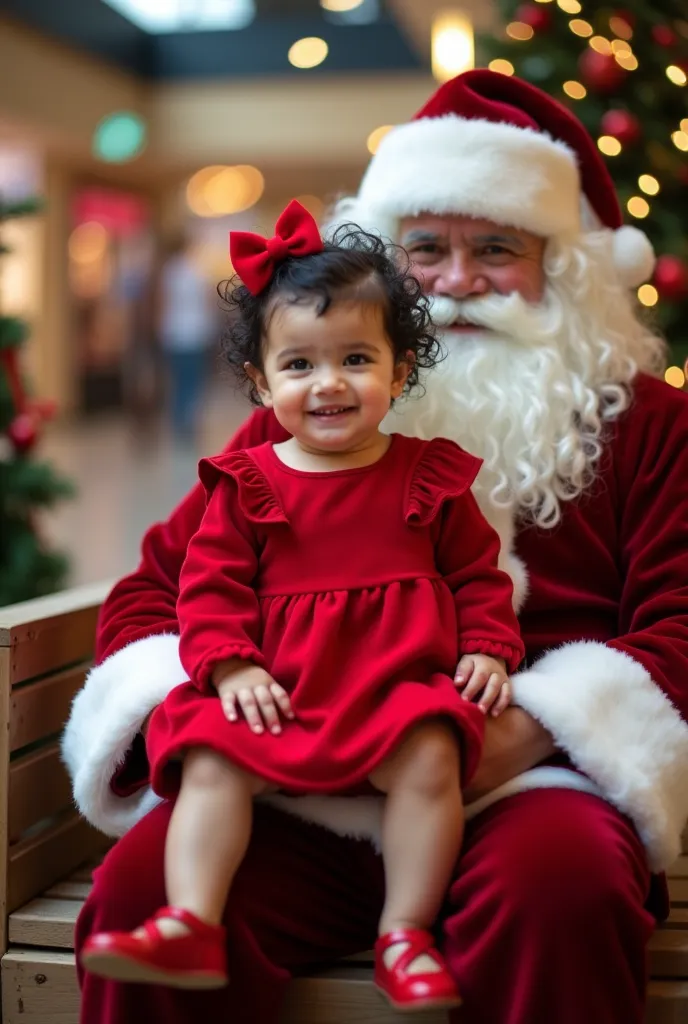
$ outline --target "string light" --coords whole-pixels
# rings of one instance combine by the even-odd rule
[[[515,72],[514,64],[505,59],[498,58],[491,61],[488,66],[490,70],[509,76],[513,75]],[[551,2],[551,0],[537,0],[537,2]]]
[[[587,91],[585,87],[581,83],[571,80],[564,83],[562,88],[569,97],[576,100],[585,98]]]
[[[621,144],[617,138],[608,135],[604,135],[598,138],[597,143],[598,147],[603,154],[607,156],[616,156],[621,152],[622,148]]]
[[[581,37],[585,37],[592,36],[593,32],[593,29],[589,22],[582,19],[574,19],[569,22],[569,29],[575,34]]]
[[[640,189],[649,195],[656,195],[660,190],[660,185],[658,180],[653,176],[648,174],[644,174],[639,177],[638,182]]]
[[[552,0],[535,0],[535,2],[541,3],[545,3],[552,2]]]
[[[678,149],[684,152],[688,152],[688,133],[681,131],[676,131],[671,134],[672,141]]]
[[[610,44],[612,52],[616,55],[622,53],[631,53],[632,51],[630,46],[628,42],[619,39],[615,39]]]
[[[657,304],[659,296],[656,288],[650,284],[644,284],[638,289],[637,294],[639,300],[641,304],[647,307],[651,307]]]
[[[681,120],[680,124],[680,128],[683,132],[688,133],[688,118],[685,118]]]
[[[380,143],[386,134],[390,131],[393,126],[391,125],[384,125],[377,128],[370,133],[367,139],[367,146],[368,150],[371,154],[375,154],[378,148]]]
[[[638,61],[634,54],[630,53],[622,52],[614,55],[617,63],[624,69],[628,71],[632,71],[638,69]]]
[[[633,31],[630,25],[622,18],[618,16],[612,16],[609,20],[610,29],[614,34],[622,39],[631,39],[633,35]]]
[[[518,41],[527,41],[533,38],[534,30],[531,26],[519,21],[515,21],[508,24],[506,28],[506,32],[509,37]]]
[[[627,208],[630,214],[638,219],[642,219],[648,216],[650,209],[649,203],[643,198],[638,196],[634,196],[629,199],[627,203]]]
[[[685,86],[688,79],[688,77],[684,71],[679,67],[675,65],[669,65],[666,69],[666,75],[673,84],[680,86]]]
[[[557,0],[558,5],[565,13],[572,14],[577,14],[581,12],[582,6],[578,0]]]
[[[677,366],[669,366],[665,372],[664,377],[666,383],[676,388],[681,388],[684,386],[686,378],[682,369]]]
[[[320,5],[326,10],[339,13],[346,12],[353,10],[362,4],[363,0],[320,0]]]
[[[609,40],[602,36],[596,35],[589,39],[589,46],[597,52],[608,56],[612,51],[612,45]]]

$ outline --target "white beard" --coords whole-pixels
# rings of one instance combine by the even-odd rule
[[[445,298],[430,298],[434,322],[441,327],[460,318],[488,329],[469,333],[441,335],[446,357],[426,377],[424,394],[399,401],[384,420],[385,429],[428,439],[437,436],[448,437],[485,461],[474,490],[480,502],[550,527],[560,518],[560,502],[576,497],[592,479],[601,451],[600,435],[613,397],[619,407],[624,397],[621,387],[605,397],[585,379],[583,372],[565,362],[567,347],[562,336],[571,332],[564,304],[549,284],[540,305],[527,304],[517,293],[461,302]]]

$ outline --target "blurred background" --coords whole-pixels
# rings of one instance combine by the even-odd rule
[[[148,524],[166,516],[195,480],[198,456],[220,449],[249,411],[224,374],[217,356],[220,315],[215,287],[231,273],[227,250],[228,230],[238,228],[270,233],[285,202],[297,196],[318,218],[337,194],[354,192],[371,154],[389,126],[408,120],[441,81],[475,64],[529,79],[574,108],[593,133],[614,175],[630,222],[640,218],[662,257],[653,281],[640,288],[637,300],[658,320],[673,346],[669,383],[684,388],[688,347],[688,22],[684,0],[631,0],[621,8],[588,0],[461,0],[175,0],[0,0],[0,606],[56,587],[118,576],[135,565],[141,536]]]

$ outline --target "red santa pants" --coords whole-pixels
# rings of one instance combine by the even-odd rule
[[[452,1024],[642,1024],[646,973],[645,947],[655,922],[644,906],[650,881],[643,850],[630,824],[611,807],[591,795],[567,790],[539,790],[504,799],[468,825],[463,853],[443,912],[445,956],[465,998],[464,1007],[451,1018]],[[275,1024],[290,975],[315,962],[356,952],[373,945],[383,894],[382,864],[368,843],[346,839],[276,811],[258,807],[250,850],[236,877],[226,913],[231,979],[229,988],[211,993],[186,993],[163,988],[117,984],[82,975],[82,1024],[216,1024]],[[76,928],[77,952],[89,932],[133,928],[164,903],[163,848],[171,805],[158,807],[118,843],[100,867]]]

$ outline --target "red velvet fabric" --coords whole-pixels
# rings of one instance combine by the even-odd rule
[[[592,796],[568,790],[538,790],[508,798],[468,824],[463,851],[439,926],[441,947],[464,998],[464,1008],[450,1017],[451,1024],[619,1024],[642,1024],[646,974],[645,947],[654,922],[643,906],[650,885],[644,852],[629,822],[610,806]],[[223,923],[227,925],[230,987],[213,993],[189,993],[157,987],[118,985],[80,972],[82,992],[81,1024],[198,1024],[276,1024],[290,975],[305,971],[309,965],[372,947],[384,893],[382,862],[367,842],[347,839],[259,805],[249,851],[237,874]],[[164,838],[172,806],[167,802],[148,815],[117,844],[96,874],[94,886],[76,926],[76,952],[93,931],[133,928],[165,902],[163,887]]]
[[[257,295],[266,288],[272,278],[277,264],[289,257],[299,257],[322,252],[323,242],[315,218],[296,200],[292,200],[277,220],[274,237],[265,238],[253,232],[239,231],[230,231],[230,254],[235,271],[252,294]]]
[[[467,119],[478,119],[509,124],[519,128],[548,133],[554,139],[565,143],[575,154],[581,176],[582,189],[603,225],[614,230],[623,224],[623,216],[615,187],[608,169],[592,137],[577,118],[559,102],[525,81],[485,69],[474,69],[443,83],[415,116],[414,120],[452,115]]]
[[[178,758],[187,748],[206,746],[249,771],[290,792],[344,792],[357,788],[398,745],[409,729],[423,720],[443,715],[453,722],[461,739],[464,781],[471,779],[479,760],[485,718],[475,703],[463,701],[452,680],[462,653],[479,652],[505,658],[512,672],[523,657],[509,577],[498,568],[499,538],[480,513],[470,488],[481,463],[448,440],[423,441],[394,434],[382,459],[369,466],[322,473],[303,472],[282,464],[271,444],[217,458],[201,469],[210,495],[201,526],[190,543],[182,571],[177,609],[180,623],[180,656],[191,681],[174,689],[153,715],[146,738],[155,791],[169,798],[179,786]],[[279,736],[254,734],[243,721],[229,726],[210,680],[217,663],[233,656],[262,665],[290,694],[295,717]]]

